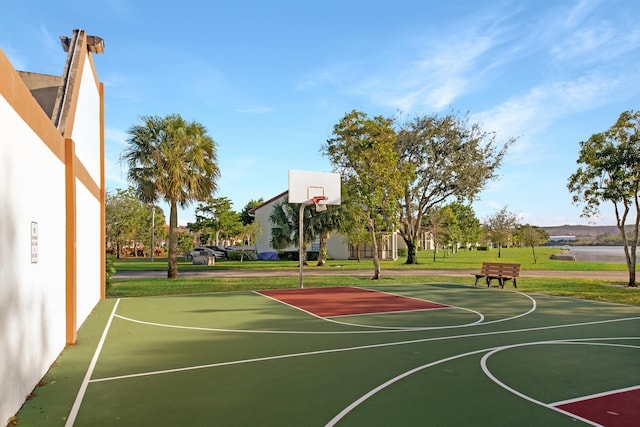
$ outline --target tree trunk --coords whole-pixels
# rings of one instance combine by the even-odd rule
[[[637,287],[636,276],[636,265],[637,245],[629,245],[625,235],[624,248],[625,255],[629,276],[628,287]]]
[[[177,203],[171,200],[170,205],[169,236],[168,267],[168,273],[167,277],[170,279],[175,279],[178,277],[177,256],[177,245],[178,241],[177,230]]]
[[[367,228],[369,229],[371,241],[372,249],[372,253],[374,268],[374,274],[371,280],[379,280],[380,276],[380,264],[378,254],[378,247],[376,238],[375,233],[375,226],[372,218],[367,218]]]
[[[417,247],[415,239],[413,240],[406,240],[405,238],[405,242],[407,246],[407,259],[405,263],[406,264],[418,264],[417,255]]]
[[[326,264],[326,257],[327,247],[326,249],[328,237],[326,233],[321,233],[319,236],[319,251],[318,255],[317,266],[325,266]]]
[[[537,259],[535,251],[535,245],[530,246],[532,247],[532,251],[534,263],[535,264],[537,263]]]
[[[627,209],[621,219],[616,208],[617,225],[624,243],[624,247],[625,257],[629,274],[628,287],[637,287],[636,276],[636,262],[637,248],[639,237],[638,228],[638,218],[634,224],[634,237],[631,245],[629,245],[629,241],[626,235],[625,224],[625,220],[627,216]],[[640,214],[636,216],[640,219]]]
[[[498,246],[498,250],[499,250],[498,254],[498,258],[502,257],[501,256],[501,245],[499,242]]]

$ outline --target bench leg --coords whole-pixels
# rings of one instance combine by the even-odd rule
[[[502,278],[497,279],[499,280],[500,287],[503,289],[504,289],[505,280]]]
[[[515,277],[514,276],[513,281],[514,288],[517,288],[517,281]]]

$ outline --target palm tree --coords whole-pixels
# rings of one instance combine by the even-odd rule
[[[324,266],[326,263],[326,248],[329,235],[343,226],[345,214],[340,206],[327,206],[327,210],[318,212],[312,205],[304,210],[304,217],[303,244],[306,246],[313,242],[317,237],[319,240],[319,250],[317,266]],[[271,221],[273,225],[271,245],[276,249],[283,249],[291,245],[299,247],[299,227],[299,214],[300,204],[294,204],[288,203],[288,199],[281,203],[275,204],[271,216]],[[306,266],[306,260],[303,261]]]
[[[319,241],[319,250],[317,266],[325,266],[327,254],[327,243],[328,239],[332,233],[343,228],[345,221],[345,213],[341,206],[327,206],[326,210],[318,212],[314,211],[313,207],[309,208],[312,214],[310,220],[310,226],[316,236],[317,234]]]
[[[300,204],[289,204],[288,198],[280,203],[275,204],[270,217],[273,226],[271,230],[271,246],[275,249],[284,249],[292,245],[299,248],[298,230],[299,230],[299,214]],[[305,225],[303,232],[303,246],[305,247],[315,239],[311,228],[308,221],[304,221]],[[306,220],[309,216],[308,209],[304,213]],[[306,259],[298,260],[306,265]],[[303,256],[307,256],[305,251]]]
[[[206,201],[217,189],[217,183],[220,173],[217,163],[217,154],[215,141],[208,135],[205,127],[197,122],[187,122],[179,115],[169,115],[165,117],[151,116],[140,117],[141,123],[130,127],[128,131],[129,139],[121,157],[128,167],[127,179],[134,184],[139,199],[144,203],[154,203],[161,199],[170,205],[168,278],[178,278],[177,261],[177,206],[185,207],[194,201]]]

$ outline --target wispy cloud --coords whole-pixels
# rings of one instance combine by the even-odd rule
[[[434,110],[439,111],[448,107],[465,92],[472,81],[472,71],[479,67],[479,62],[483,55],[492,48],[493,40],[489,35],[479,35],[473,32],[445,39],[435,40],[427,44],[415,58],[402,58],[396,63],[386,68],[376,76],[366,80],[357,87],[356,91],[370,98],[373,103],[389,106],[404,111],[411,111],[418,109]]]
[[[108,188],[119,188],[126,187],[128,184],[125,178],[126,171],[124,171],[122,166],[119,161],[115,161],[106,157],[105,162],[105,180]]]
[[[611,93],[623,86],[623,80],[611,78],[599,75],[592,75],[572,81],[562,81],[538,86],[533,88],[523,95],[515,96],[488,110],[474,115],[473,119],[482,123],[487,129],[511,136],[515,136],[536,133],[545,129],[553,122],[566,115],[595,108],[610,101]]]
[[[571,119],[582,113],[588,112],[617,101],[629,85],[629,80],[608,78],[604,76],[590,76],[573,81],[564,81],[538,86],[519,96],[515,96],[492,108],[472,116],[471,119],[480,123],[484,129],[496,132],[500,141],[510,137],[517,137],[517,142],[509,150],[509,168],[518,168],[558,158],[558,147],[551,152],[546,133],[555,128],[557,124],[565,119]]]
[[[62,49],[61,46],[59,36],[53,36],[45,26],[41,25],[38,30],[37,37],[42,45],[44,50],[51,52],[56,54],[56,58],[58,53]]]
[[[107,127],[105,129],[105,140],[108,141],[113,142],[120,146],[124,146],[126,144],[127,136],[127,132],[118,129]]]
[[[587,17],[601,2],[600,0],[581,0],[572,8],[566,16],[560,19],[560,23],[563,28],[574,28],[582,24]]]

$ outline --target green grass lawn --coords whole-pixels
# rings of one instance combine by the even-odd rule
[[[394,261],[382,261],[382,278],[378,283],[416,284],[437,283],[473,284],[473,277],[464,275],[457,277],[448,276],[444,277],[435,276],[429,271],[444,269],[479,270],[483,261],[519,262],[524,270],[593,271],[626,270],[626,265],[609,263],[560,261],[550,259],[550,255],[559,251],[552,248],[536,248],[537,263],[534,263],[531,249],[509,248],[502,250],[502,256],[498,259],[498,251],[463,251],[452,254],[439,253],[434,262],[432,253],[419,252],[419,265],[404,265],[405,257]],[[294,288],[299,286],[298,276],[233,278],[215,277],[183,277],[173,280],[162,278],[116,279],[107,294],[111,297],[126,297],[257,290],[268,289]],[[598,280],[546,278],[526,278],[518,281],[518,290],[537,293],[618,303],[640,305],[640,288],[627,288],[625,283]],[[354,261],[330,260],[326,267],[315,267],[312,261],[305,271],[322,268],[336,271],[335,275],[307,276],[304,281],[306,287],[347,286],[366,286],[372,282],[365,277],[341,274],[341,270],[373,270],[371,260]],[[298,271],[297,261],[232,261],[220,260],[213,266],[195,266],[187,262],[179,262],[179,271],[266,270]],[[148,259],[134,259],[118,260],[116,267],[118,271],[166,271],[167,259],[157,259],[152,262]],[[403,276],[384,271],[400,269],[424,270],[424,275]]]
[[[501,262],[520,263],[523,270],[597,271],[626,270],[626,265],[612,263],[551,260],[549,256],[561,250],[549,247],[535,248],[537,259],[535,263],[531,248],[503,248],[499,258],[497,249],[492,249],[488,251],[460,251],[456,253],[439,251],[434,259],[432,251],[422,251],[418,253],[419,264],[405,265],[406,257],[400,257],[394,261],[381,261],[381,269],[421,269],[425,270],[442,269],[480,269],[482,262],[489,261]],[[297,261],[239,261],[217,260],[215,266],[196,266],[179,258],[179,269],[184,271],[191,270],[260,270],[297,269]],[[167,258],[155,258],[153,262],[146,258],[123,258],[116,262],[117,271],[152,271],[167,270]],[[373,269],[372,260],[328,260],[326,268],[363,269]],[[316,262],[310,261],[308,266],[313,267]]]

